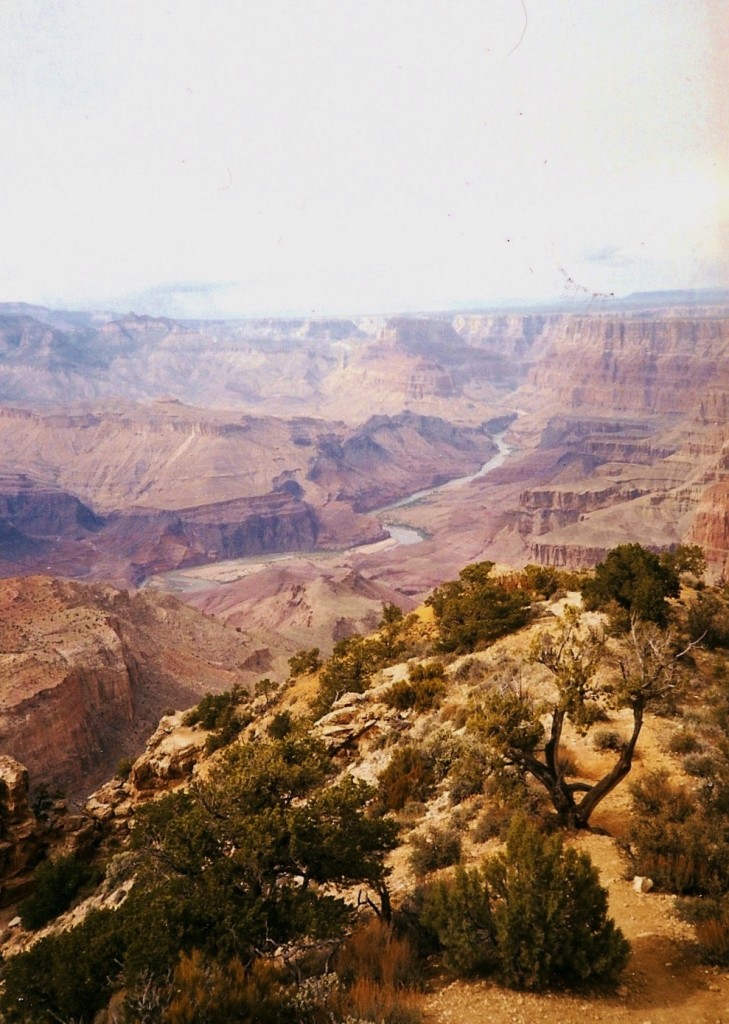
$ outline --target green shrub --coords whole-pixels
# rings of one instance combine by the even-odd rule
[[[417,683],[436,680],[443,680],[445,671],[443,663],[439,660],[428,662],[420,662],[409,667],[409,678],[413,683]]]
[[[687,607],[686,622],[689,638],[694,642],[698,642],[710,650],[729,647],[729,610],[725,598],[716,592],[704,592],[697,595],[696,599]]]
[[[0,1011],[8,1024],[25,1024],[49,1021],[77,1021],[81,1024],[90,1024],[98,1010],[105,1006],[119,974],[124,950],[124,942],[117,911],[92,911],[78,927],[42,939],[26,951],[9,958],[3,967],[3,991],[0,997]]]
[[[420,878],[433,871],[453,865],[460,860],[462,848],[461,838],[456,829],[452,827],[440,828],[430,827],[425,834],[416,835],[411,841],[410,865],[415,875]]]
[[[451,728],[442,725],[429,730],[422,743],[422,750],[432,767],[435,779],[439,782],[448,776],[465,752],[473,745],[470,740],[456,734]]]
[[[295,678],[301,675],[315,673],[322,665],[322,661],[319,648],[315,647],[309,649],[303,649],[299,651],[288,660],[289,668],[291,677]]]
[[[184,724],[188,726],[199,724],[206,730],[219,729],[226,719],[230,708],[235,707],[249,699],[249,694],[241,687],[236,686],[232,690],[217,694],[207,693],[196,706],[186,713],[184,717]]]
[[[122,757],[118,762],[115,775],[118,780],[125,781],[128,779],[132,771],[133,765],[133,760],[128,757]]]
[[[460,757],[455,762],[449,774],[449,797],[451,805],[456,805],[472,796],[482,793],[484,789],[486,770],[482,751],[475,745],[465,745]]]
[[[680,588],[679,574],[675,566],[675,560],[668,556],[659,556],[636,543],[622,544],[611,550],[603,561],[597,565],[593,578],[587,580],[582,587],[583,601],[587,609],[604,609],[614,605],[622,613],[611,617],[622,626],[629,627],[631,616],[663,626],[667,623],[669,607],[666,599],[678,596]]]
[[[446,690],[443,665],[438,662],[429,664],[417,664],[409,669],[409,678],[395,683],[382,695],[383,702],[398,710],[412,709],[419,713],[438,707]]]
[[[217,694],[207,694],[199,703],[184,716],[183,723],[188,726],[199,724],[211,733],[206,742],[206,750],[209,754],[231,743],[252,719],[251,713],[240,707],[250,702],[250,694],[243,687],[236,685],[232,690]]]
[[[517,819],[509,830],[506,851],[474,870],[457,869],[453,880],[434,884],[427,893],[421,915],[423,922],[436,933],[450,965],[460,973],[495,973],[502,982],[517,989],[540,989],[554,985],[572,987],[588,981],[613,980],[627,963],[630,946],[607,914],[607,895],[588,856],[564,847],[558,834],[547,838],[523,819]]]
[[[267,730],[269,736],[274,739],[279,740],[284,738],[291,733],[294,727],[294,722],[290,711],[284,710],[275,714]]]
[[[482,647],[526,624],[530,616],[530,602],[527,594],[517,589],[509,589],[501,583],[490,578],[494,563],[486,561],[466,566],[461,572],[457,581],[451,581],[437,588],[427,601],[433,608],[440,632],[439,648],[446,652],[466,653]]]
[[[20,916],[24,927],[30,930],[36,930],[42,927],[68,909],[81,889],[98,878],[98,873],[72,855],[42,862],[36,869],[34,875],[34,892],[20,905]]]
[[[523,587],[538,597],[549,598],[560,588],[560,573],[555,567],[529,564],[524,567],[522,573]]]
[[[319,678],[319,692],[312,705],[313,714],[317,718],[327,713],[338,698],[348,692],[362,692],[370,686],[372,674],[387,663],[389,657],[398,646],[395,642],[389,643],[378,636],[367,638],[352,636],[337,643],[331,656],[325,664]]]
[[[221,725],[210,733],[206,740],[205,747],[206,754],[210,754],[231,744],[239,736],[243,729],[253,721],[253,716],[249,711],[230,708],[223,718]]]
[[[433,882],[425,888],[419,918],[422,925],[435,936],[443,953],[446,964],[459,975],[490,974],[496,967],[497,961],[489,890],[484,867],[469,869],[457,867],[452,878]]]
[[[267,705],[273,699],[280,689],[280,684],[266,677],[257,681],[254,687],[253,694],[254,698],[263,698]]]

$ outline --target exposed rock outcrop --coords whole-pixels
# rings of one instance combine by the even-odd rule
[[[0,907],[10,905],[27,892],[27,874],[41,854],[42,844],[37,820],[29,805],[29,790],[28,773],[24,766],[8,755],[0,755]]]
[[[190,707],[207,691],[220,692],[237,684],[252,685],[258,677],[256,669],[239,667],[258,649],[248,636],[205,617],[168,596],[144,592],[131,597],[110,587],[83,585],[40,577],[0,580],[0,752],[12,756],[28,768],[33,789],[43,782],[77,793],[112,773],[120,757],[137,753],[167,707]]]

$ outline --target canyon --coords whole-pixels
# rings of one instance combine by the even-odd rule
[[[575,567],[595,564],[614,545],[634,540],[657,550],[691,542],[704,547],[714,580],[729,571],[729,300],[669,304],[651,296],[593,310],[532,310],[345,319],[182,322],[145,316],[53,311],[16,304],[0,305],[0,594],[3,604],[0,751],[29,767],[33,781],[60,783],[71,792],[106,773],[117,758],[139,750],[164,709],[187,707],[205,693],[285,675],[287,659],[299,648],[317,646],[326,651],[351,632],[372,630],[387,602],[409,609],[468,562],[485,559],[518,566],[530,562]],[[509,451],[501,464],[479,475],[502,439]],[[407,549],[398,541],[397,525],[410,529]]]

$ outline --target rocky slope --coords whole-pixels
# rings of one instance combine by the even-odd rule
[[[517,993],[490,981],[452,981],[439,971],[416,1000],[425,1024],[460,1021],[471,1024],[493,1021],[503,1024],[538,1019],[554,1024],[580,1022],[588,1012],[598,1020],[643,1024],[647,1020],[719,1021],[729,988],[729,976],[698,961],[692,928],[676,916],[673,896],[630,883],[618,840],[624,838],[631,811],[627,785],[621,785],[603,803],[594,817],[599,833],[567,837],[567,843],[590,856],[609,895],[609,912],[632,943],[632,956],[619,985],[574,992]],[[374,783],[401,746],[409,743],[436,759],[438,782],[430,796],[399,811],[400,845],[389,858],[389,885],[396,908],[407,899],[417,884],[409,858],[417,842],[441,828],[456,828],[461,839],[463,862],[473,866],[499,849],[498,829],[481,827],[494,812],[484,792],[452,801],[449,765],[467,734],[463,729],[464,711],[500,674],[511,658],[521,658],[524,684],[537,694],[548,691],[541,668],[522,661],[535,630],[546,628],[564,608],[560,603],[544,608],[538,622],[470,657],[456,659],[446,668],[447,692],[442,707],[420,712],[396,709],[382,699],[393,683],[406,677],[418,658],[382,669],[364,694],[344,694],[312,729],[327,745],[342,774]],[[63,826],[64,815],[57,812],[52,829],[44,833],[28,808],[22,766],[0,757],[0,779],[10,779],[14,826],[55,849],[72,847],[85,829],[107,853],[122,851],[138,804],[206,773],[205,730],[187,725],[179,714],[164,718],[125,781],[113,780],[100,787],[86,803],[82,814]],[[641,778],[660,768],[685,781],[677,755],[669,753],[672,737],[683,729],[680,720],[647,716],[631,778]],[[255,714],[245,738],[265,737],[274,716],[284,710],[295,716],[304,712],[317,684],[310,676],[292,682],[275,698],[260,696],[250,706]],[[97,891],[59,920],[60,927],[73,926],[92,908],[113,908],[123,902],[131,883],[128,860],[125,867],[111,868]],[[569,746],[582,778],[594,781],[607,771],[615,754],[599,749],[590,737],[569,732]],[[22,866],[23,847],[19,832],[2,895],[6,906],[28,889]],[[4,956],[11,955],[34,939],[14,921],[0,936]],[[417,628],[424,642],[434,629],[427,610],[421,611]],[[610,728],[627,730],[629,714],[612,712]],[[5,925],[15,910],[8,908],[3,916]]]
[[[44,782],[73,794],[112,773],[120,757],[137,754],[167,707],[190,707],[207,691],[219,692],[237,684],[252,685],[271,664],[272,653],[263,643],[201,615],[168,596],[143,592],[133,596],[106,586],[90,586],[44,577],[0,580],[0,753],[15,758],[29,769],[32,789]]]
[[[326,564],[297,559],[273,564],[228,585],[197,590],[186,598],[189,604],[231,625],[256,632],[258,637],[270,637],[272,643],[285,643],[294,651],[315,646],[328,655],[335,642],[356,633],[369,633],[375,629],[382,616],[382,605],[394,603],[408,611],[415,602],[395,590],[353,571],[345,559],[334,559]]]

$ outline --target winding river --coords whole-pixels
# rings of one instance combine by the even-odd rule
[[[425,533],[399,521],[396,513],[437,494],[463,487],[501,466],[512,450],[505,442],[503,432],[493,436],[498,451],[473,474],[453,479],[443,484],[415,492],[395,502],[370,512],[387,530],[390,535],[389,540],[333,551],[310,550],[249,556],[244,558],[221,561],[182,570],[175,570],[149,577],[141,586],[172,593],[191,592],[230,583],[259,571],[271,563],[299,558],[314,558],[321,562],[340,558],[343,553],[365,552],[381,549],[385,545],[391,547],[417,544],[427,538]]]
[[[493,439],[499,450],[474,473],[467,476],[453,479],[443,484],[418,491],[391,504],[375,510],[371,513],[386,527],[391,537],[397,544],[408,545],[417,543],[425,539],[425,534],[392,518],[392,513],[400,509],[404,509],[418,503],[432,495],[460,488],[486,475],[494,469],[502,465],[512,449],[504,441],[504,432],[494,435]]]

